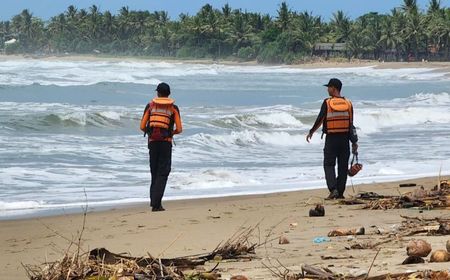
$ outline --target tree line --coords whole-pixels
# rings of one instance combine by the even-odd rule
[[[295,63],[312,60],[319,55],[315,47],[319,43],[343,43],[344,50],[330,53],[334,56],[346,58],[374,59],[399,61],[424,59],[431,60],[449,60],[450,41],[450,8],[441,6],[440,0],[430,0],[426,10],[420,10],[416,0],[404,0],[402,6],[393,8],[388,14],[368,13],[353,20],[342,11],[336,11],[328,22],[308,11],[299,12],[291,10],[285,1],[280,4],[276,16],[233,9],[227,4],[219,9],[214,8],[209,4],[204,5],[195,15],[182,14],[175,20],[171,20],[166,11],[135,11],[123,6],[115,15],[109,11],[101,12],[95,4],[88,9],[78,9],[72,5],[64,12],[57,15],[46,21],[32,15],[28,9],[6,21],[0,21],[0,47],[8,54],[80,54],[101,53],[113,55],[171,57],[182,58],[199,58],[253,60],[264,63]]]

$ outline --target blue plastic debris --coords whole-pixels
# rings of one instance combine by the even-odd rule
[[[319,243],[330,242],[331,240],[330,238],[326,237],[317,237],[313,239],[313,242],[317,244]]]

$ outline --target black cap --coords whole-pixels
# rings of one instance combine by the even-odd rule
[[[340,91],[341,91],[342,87],[342,83],[339,79],[335,78],[333,78],[329,80],[328,84],[326,84],[323,86],[330,87],[334,87]]]
[[[167,83],[161,82],[163,83],[158,84],[156,90],[157,92],[167,96],[170,95],[170,87]]]

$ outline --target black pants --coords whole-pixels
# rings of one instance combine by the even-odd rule
[[[324,151],[324,166],[325,176],[328,188],[331,194],[334,190],[338,190],[339,194],[343,195],[346,185],[347,178],[348,164],[350,154],[350,150],[349,139],[348,133],[341,134],[342,133],[328,134],[326,137]],[[336,158],[338,166],[337,170],[338,176],[336,177],[335,167],[336,163]]]
[[[161,203],[164,193],[168,177],[171,169],[172,143],[165,141],[150,141],[149,146],[150,169],[151,175],[150,198],[150,207],[158,208],[162,206]]]

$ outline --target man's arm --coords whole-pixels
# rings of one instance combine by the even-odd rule
[[[352,143],[352,152],[353,154],[357,154],[358,146],[357,141],[358,143],[358,138],[356,128],[353,123],[354,116],[353,107],[352,105],[351,108],[351,117],[352,115],[351,121],[349,135],[350,142]]]
[[[180,134],[182,131],[182,125],[181,118],[178,106],[174,105],[174,112],[175,130],[173,131],[173,135],[178,134]]]
[[[325,100],[322,104],[321,109],[312,128],[310,129],[309,133],[306,138],[307,142],[310,142],[310,138],[311,139],[313,134],[322,124],[324,120],[326,114],[327,108],[326,102]]]
[[[146,126],[149,119],[149,104],[147,104],[147,106],[145,108],[143,115],[141,119],[140,126],[140,130],[143,130],[141,131],[146,132]]]

